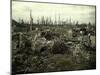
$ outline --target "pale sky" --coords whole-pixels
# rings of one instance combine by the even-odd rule
[[[62,21],[63,20],[70,19],[70,17],[72,21],[79,21],[79,23],[89,23],[87,22],[95,23],[95,6],[89,6],[75,5],[59,4],[44,3],[28,2],[21,2],[13,1],[12,4],[12,18],[18,21],[19,19],[20,18],[26,20],[24,21],[28,21],[30,20],[29,16],[30,18],[29,14],[30,16],[30,10],[32,10],[32,16],[35,21],[38,17],[41,18],[41,16],[50,17],[51,17],[52,20],[58,19],[59,15]]]

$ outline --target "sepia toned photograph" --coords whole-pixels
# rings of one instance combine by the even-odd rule
[[[11,63],[11,68],[12,74],[22,74],[39,73],[54,72],[69,71],[88,70],[96,69],[96,6],[92,5],[71,4],[63,3],[53,3],[45,2],[25,1],[12,1],[11,12]]]

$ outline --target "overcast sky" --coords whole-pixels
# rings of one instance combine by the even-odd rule
[[[95,7],[93,6],[86,6],[76,5],[58,4],[44,3],[28,2],[21,2],[13,1],[12,4],[12,18],[18,21],[19,19],[20,18],[26,20],[24,21],[28,21],[30,20],[29,16],[30,18],[29,14],[30,16],[30,10],[32,10],[32,16],[34,19],[35,21],[38,17],[41,18],[41,16],[50,17],[52,18],[52,20],[58,19],[59,15],[62,21],[63,20],[70,19],[70,17],[72,21],[79,21],[79,23],[89,23],[87,22],[95,23]]]

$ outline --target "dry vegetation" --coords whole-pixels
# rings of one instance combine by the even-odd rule
[[[15,28],[16,30],[18,25],[22,25],[25,31],[22,31],[22,29],[15,31],[12,32],[12,72],[13,74],[26,73],[33,73],[46,72],[63,71],[81,70],[94,69],[96,68],[96,54],[95,37],[95,25],[85,24],[80,25],[78,24],[72,25],[74,24],[70,24],[54,25],[48,23],[50,22],[45,23],[43,20],[41,24],[37,23],[32,25],[32,31],[25,29],[26,28],[24,27],[29,28],[30,25],[23,22],[22,23],[18,23],[14,21],[12,21],[12,25],[16,25]],[[89,29],[85,27],[89,26]],[[13,29],[13,26],[12,27]],[[81,32],[83,33],[80,33]]]

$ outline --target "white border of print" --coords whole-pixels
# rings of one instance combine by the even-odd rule
[[[10,48],[10,38],[11,40],[10,35],[10,15],[11,17],[10,12],[10,0],[0,0],[0,75],[10,75],[10,62],[11,64],[10,59],[10,51],[11,53]],[[100,59],[99,61],[100,57],[99,59],[100,55],[100,45],[99,47],[100,43],[100,33],[99,35],[100,28],[99,30],[100,26],[100,20],[99,22],[100,18],[100,10],[99,12],[100,8],[100,0],[23,0],[26,1],[36,1],[49,2],[64,3],[79,4],[94,5],[96,5],[96,32],[97,30],[96,38],[97,42],[96,40],[97,52],[97,66],[96,70],[87,70],[83,71],[85,70],[79,71],[73,71],[57,72],[45,73],[33,74],[36,75],[67,75],[65,74],[70,75],[89,75],[87,74],[94,75],[98,75],[100,71]],[[31,74],[26,74],[29,75],[33,75]]]

